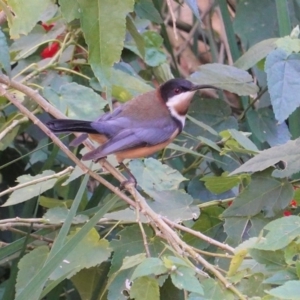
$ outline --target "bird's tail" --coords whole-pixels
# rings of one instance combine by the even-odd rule
[[[49,129],[55,133],[70,132],[74,132],[93,133],[99,133],[93,127],[92,129],[91,122],[89,121],[76,120],[68,119],[55,119],[50,121],[49,120],[46,124],[46,125]]]

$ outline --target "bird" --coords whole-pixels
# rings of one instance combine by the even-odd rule
[[[164,148],[176,138],[181,132],[184,126],[187,112],[192,99],[196,91],[202,89],[209,88],[218,89],[211,85],[197,85],[188,80],[179,78],[175,78],[167,81],[154,90],[142,94],[135,97],[131,100],[119,106],[112,112],[108,112],[102,115],[94,121],[90,121],[67,119],[52,119],[45,124],[53,133],[80,132],[85,134],[75,140],[73,144],[77,144],[83,141],[87,136],[101,145],[97,148],[83,155],[82,160],[92,160],[96,161],[111,154],[115,155],[119,164],[124,167],[130,176],[130,182],[137,184],[136,178],[132,174],[128,168],[122,163],[126,159],[131,159],[147,157]]]

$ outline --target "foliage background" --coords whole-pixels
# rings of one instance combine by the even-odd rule
[[[209,1],[107,0],[44,0],[0,1],[0,108],[0,162],[1,178],[0,239],[0,299],[170,299],[174,300],[231,299],[299,299],[300,282],[299,243],[300,228],[299,209],[299,100],[300,45],[299,38],[300,0]],[[196,96],[190,108],[184,132],[167,148],[153,157],[127,162],[138,181],[138,188],[129,187],[127,193],[117,189],[124,176],[118,171],[113,157],[101,160],[99,164],[83,163],[77,157],[96,146],[87,141],[85,147],[67,148],[73,135],[54,136],[43,124],[52,117],[59,118],[66,117],[92,120],[117,104],[152,89],[173,76],[187,78],[197,83],[214,85],[225,91],[206,91]]]

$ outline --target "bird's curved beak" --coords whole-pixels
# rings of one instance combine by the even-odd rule
[[[220,89],[211,85],[194,85],[191,90],[192,91],[194,91],[202,89],[215,89],[219,90]]]

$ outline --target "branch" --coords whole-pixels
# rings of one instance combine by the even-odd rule
[[[2,192],[0,192],[0,197],[1,197],[6,194],[10,193],[22,188],[35,184],[42,182],[47,181],[54,178],[59,178],[71,172],[74,168],[71,166],[69,166],[69,167],[62,171],[58,173],[56,173],[52,175],[46,176],[33,180],[32,181],[23,183],[7,189]]]

